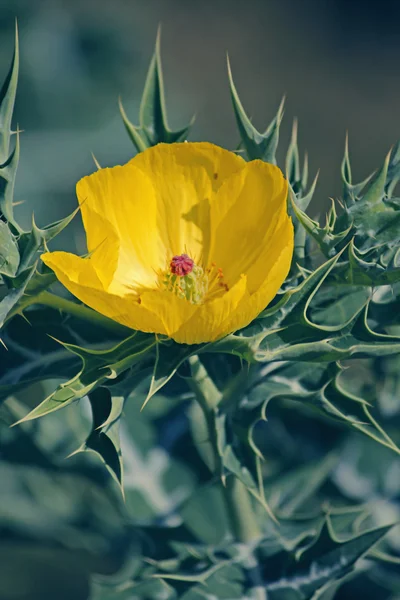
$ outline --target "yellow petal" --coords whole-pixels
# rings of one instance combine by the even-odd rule
[[[193,305],[169,292],[163,291],[146,292],[141,296],[142,306],[155,313],[163,323],[168,336],[180,343],[195,344],[212,341],[224,334],[218,333],[228,314],[234,312],[246,291],[246,277],[242,276],[238,281],[227,293],[215,299],[200,305]]]
[[[93,261],[89,258],[82,258],[66,252],[54,252],[43,254],[41,257],[44,263],[55,272],[58,279],[71,293],[88,306],[102,314],[128,327],[146,332],[167,334],[160,319],[154,314],[145,309],[138,301],[138,296],[134,294],[123,296],[119,296],[105,290],[93,266]]]
[[[198,307],[198,311],[194,314],[192,318],[183,324],[179,330],[172,336],[175,341],[188,344],[209,342],[214,341],[233,331],[229,324],[225,325],[228,315],[234,314],[240,305],[241,300],[246,296],[246,276],[242,275],[229,291],[217,298]]]
[[[198,263],[202,259],[207,262],[211,235],[210,206],[214,201],[214,195],[226,178],[245,167],[246,163],[242,158],[228,151],[208,143],[179,143],[177,144],[160,144],[137,155],[129,164],[141,169],[152,181],[156,192],[158,234],[163,241],[168,256],[178,255],[187,251]]]
[[[219,337],[238,330],[250,324],[273,299],[287,276],[290,269],[293,252],[293,226],[289,218],[287,219],[285,225],[280,231],[279,243],[277,240],[274,255],[274,262],[264,273],[264,280],[260,286],[254,293],[250,293],[248,288],[246,296],[244,295],[236,310],[228,315],[219,332]]]
[[[275,244],[279,244],[279,240],[275,238],[274,232],[283,218],[288,218],[286,212],[287,182],[278,167],[256,160],[246,164],[245,168],[227,179],[221,187],[215,199],[211,214],[213,234],[210,258],[223,270],[226,281],[230,286],[241,273],[247,273],[267,244],[270,248]]]
[[[154,272],[165,266],[165,249],[157,232],[156,221],[157,210],[155,193],[151,180],[132,164],[106,169],[102,169],[80,180],[77,185],[77,193],[81,208],[82,216],[87,236],[88,252],[95,250],[101,243],[110,230],[116,233],[120,243],[118,266],[115,277],[119,282],[131,286],[145,286],[154,285]],[[106,219],[105,228],[98,228],[95,214],[103,215]],[[107,270],[106,263],[103,268]]]

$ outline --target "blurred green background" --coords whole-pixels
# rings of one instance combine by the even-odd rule
[[[350,146],[356,179],[361,179],[381,163],[385,154],[398,139],[398,100],[400,92],[398,65],[400,46],[400,4],[395,0],[372,2],[357,0],[203,0],[199,2],[170,0],[2,0],[0,14],[1,47],[0,74],[4,78],[12,55],[14,18],[18,17],[21,43],[21,69],[18,99],[15,114],[20,128],[24,130],[16,199],[25,202],[19,209],[19,218],[27,226],[33,209],[39,224],[43,225],[70,212],[76,205],[74,186],[79,178],[93,170],[92,150],[103,167],[127,161],[134,151],[120,120],[117,101],[120,94],[130,119],[136,122],[139,101],[158,26],[162,24],[162,51],[168,109],[172,126],[183,126],[193,114],[197,115],[190,139],[211,141],[233,149],[238,140],[229,94],[226,70],[226,51],[230,55],[234,78],[244,106],[259,128],[265,127],[275,113],[283,93],[288,97],[282,130],[281,158],[288,143],[293,116],[298,116],[300,124],[300,146],[309,152],[311,175],[321,168],[321,180],[311,210],[314,214],[326,207],[328,197],[340,195],[339,169],[347,129],[350,136]],[[70,228],[60,245],[75,232],[73,243],[79,250],[83,249],[78,228]]]

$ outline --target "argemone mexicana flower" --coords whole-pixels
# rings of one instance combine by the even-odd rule
[[[77,183],[77,193],[87,237],[88,256],[84,258],[65,252],[53,252],[42,255],[42,259],[71,293],[93,309],[128,327],[146,332],[165,334],[178,342],[190,344],[213,341],[249,324],[274,297],[289,271],[293,250],[293,227],[287,212],[287,182],[277,167],[259,160],[247,162],[235,154],[209,143],[187,143],[160,144],[137,155],[127,165],[101,169]]]

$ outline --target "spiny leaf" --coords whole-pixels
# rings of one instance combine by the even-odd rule
[[[348,263],[340,265],[334,277],[352,285],[376,286],[393,284],[400,281],[400,260],[397,260],[398,249],[394,254],[392,264],[388,265],[379,264],[374,257],[374,252],[368,251],[363,254],[357,249],[353,240],[349,243],[348,256]],[[398,219],[399,224],[400,226],[400,220]]]
[[[12,119],[18,81],[19,61],[18,29],[16,24],[15,35],[15,46],[14,53],[10,68],[0,92],[0,163],[5,163],[9,156],[9,149]],[[1,206],[4,214],[6,214],[3,209]]]
[[[121,116],[126,130],[137,151],[141,152],[145,150],[149,147],[145,138],[144,140],[143,133],[140,127],[135,125],[129,120],[122,104],[121,98],[119,100],[119,107]]]
[[[67,382],[62,384],[26,416],[23,421],[37,418],[58,410],[94,391],[98,386],[110,384],[121,374],[128,369],[139,369],[141,361],[152,353],[156,344],[154,336],[143,334],[138,332],[108,350],[88,350],[72,344],[63,344],[64,347],[80,357],[82,361],[82,369],[76,376]]]
[[[279,140],[279,129],[283,114],[284,98],[279,107],[276,115],[264,133],[260,133],[252,124],[243,107],[236,89],[233,79],[229,59],[229,57],[227,63],[229,82],[232,101],[238,127],[243,144],[250,160],[257,159],[261,159],[276,165],[276,160],[275,155]]]
[[[0,302],[0,329],[3,327],[8,315],[15,307],[23,295],[28,283],[35,273],[36,267],[36,263],[30,267],[20,272],[18,276],[11,278],[3,277],[9,287],[9,290]]]
[[[389,152],[381,169],[376,176],[361,199],[356,202],[349,208],[349,212],[353,218],[356,226],[366,218],[366,213],[369,214],[385,210],[385,205],[383,201],[390,157],[391,153]]]
[[[298,192],[298,187],[301,182],[300,165],[300,161],[297,140],[298,124],[297,119],[294,119],[292,129],[292,133],[290,142],[286,157],[285,170],[287,179],[295,192]]]
[[[172,143],[186,139],[191,123],[186,127],[177,131],[172,131],[169,127],[167,121],[164,87],[162,71],[160,46],[161,32],[159,28],[157,36],[155,52],[149,68],[141,103],[139,116],[140,122],[140,126],[147,136],[151,146],[161,142]]]
[[[128,118],[120,100],[120,111],[126,129],[138,152],[140,152],[151,146],[161,143],[173,143],[183,141],[187,138],[193,120],[185,127],[180,130],[174,131],[169,128],[167,120],[167,116],[162,69],[161,64],[160,41],[160,29],[157,36],[155,51],[150,64],[141,101],[139,116],[139,126],[133,125]]]
[[[78,207],[69,215],[53,223],[48,225],[43,228],[39,228],[36,224],[34,217],[32,215],[32,226],[31,231],[21,233],[18,239],[18,244],[21,257],[20,269],[26,268],[28,266],[37,258],[37,254],[41,248],[49,242],[69,225],[69,224],[80,210]]]
[[[352,570],[357,560],[364,555],[389,531],[391,527],[381,527],[364,533],[358,536],[345,541],[338,541],[328,520],[317,540],[308,551],[303,552],[299,561],[292,564],[281,578],[276,579],[275,574],[270,571],[267,563],[265,567],[266,573],[266,589],[269,600],[281,600],[288,598],[295,600],[311,600],[316,591],[322,588],[328,583],[341,578]]]
[[[332,271],[341,255],[337,255],[314,272],[297,288],[289,289],[273,307],[264,311],[259,319],[239,334],[229,336],[209,347],[209,351],[235,354],[251,363],[260,361],[265,362],[285,360],[331,362],[352,357],[385,356],[398,353],[400,349],[400,337],[379,334],[371,329],[368,323],[369,302],[357,308],[355,314],[349,316],[345,322],[330,325],[314,322],[309,314],[310,306],[327,275]]]
[[[3,214],[6,220],[13,225],[16,231],[19,231],[19,227],[15,221],[13,215],[13,203],[16,172],[18,167],[20,151],[19,133],[17,130],[16,137],[15,147],[10,155],[0,166],[0,214]]]
[[[19,264],[20,258],[17,244],[14,237],[6,223],[0,220],[0,274],[6,275],[12,278],[16,274]]]
[[[300,467],[296,469],[292,469],[287,473],[281,474],[272,481],[267,483],[265,493],[270,505],[279,516],[288,517],[295,515],[296,511],[306,506],[307,502],[313,498],[318,490],[326,480],[334,467],[338,462],[339,457],[337,452],[333,452],[320,460]]]
[[[350,163],[348,143],[348,136],[346,133],[345,147],[345,151],[341,166],[341,173],[343,184],[343,199],[346,206],[349,207],[353,205],[360,194],[365,187],[372,178],[373,174],[369,176],[363,181],[358,184],[353,184],[352,179],[352,175]]]
[[[392,197],[394,190],[400,178],[400,140],[395,146],[391,154],[388,170],[387,178],[387,182],[386,193],[388,198]]]
[[[185,360],[198,351],[199,346],[195,345],[188,346],[174,343],[172,340],[158,340],[156,347],[156,358],[151,379],[149,390],[142,408],[143,409],[151,398],[164,387],[176,372],[179,367]]]
[[[260,329],[276,329],[282,326],[286,322],[296,322],[303,315],[304,311],[310,304],[317,291],[321,288],[322,284],[335,267],[340,257],[340,253],[324,263],[309,275],[304,281],[294,288],[289,289],[276,304],[262,312],[257,320]]]
[[[26,314],[26,319],[19,317],[9,322],[2,332],[2,337],[7,348],[0,348],[0,401],[8,396],[21,390],[35,382],[51,379],[67,380],[74,376],[80,369],[81,360],[79,356],[59,344],[55,339],[56,338],[98,350],[105,347],[104,332],[95,325],[53,309],[34,306]]]
[[[93,420],[92,429],[87,439],[75,453],[90,450],[95,452],[99,455],[114,478],[123,490],[123,464],[120,443],[119,427],[124,405],[125,398],[121,396],[112,395],[109,389],[103,387],[99,387],[88,395],[92,410]]]
[[[342,370],[338,364],[308,366],[294,363],[287,363],[272,370],[267,379],[254,388],[249,395],[251,410],[242,409],[241,414],[243,423],[250,422],[248,433],[250,445],[256,454],[261,454],[258,449],[254,437],[257,424],[263,421],[267,421],[267,412],[270,402],[281,399],[291,400],[310,407],[324,415],[360,432],[400,455],[400,450],[378,422],[372,416],[369,404],[364,399],[349,392],[344,385],[341,378]]]
[[[301,203],[297,201],[292,190],[289,190],[289,196],[290,206],[297,220],[308,234],[314,238],[320,247],[326,257],[332,257],[336,252],[336,247],[343,243],[349,235],[353,224],[347,225],[345,229],[337,229],[336,224],[337,220],[336,209],[334,200],[332,200],[331,208],[327,216],[325,226],[321,227],[319,223],[308,216],[298,205]],[[310,191],[314,191],[316,180]]]

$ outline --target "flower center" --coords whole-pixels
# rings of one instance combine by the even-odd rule
[[[180,277],[183,277],[190,274],[193,270],[194,265],[194,261],[186,254],[181,254],[183,255],[174,256],[171,261],[170,264],[171,273]]]
[[[205,297],[213,297],[222,293],[228,290],[228,286],[223,279],[224,277],[221,269],[217,268],[213,262],[209,268],[205,269],[196,264],[192,258],[186,254],[180,255],[175,255],[170,261],[167,269],[159,274],[159,284],[165,290],[173,293],[180,298],[184,299],[193,304],[200,304],[204,301]]]

